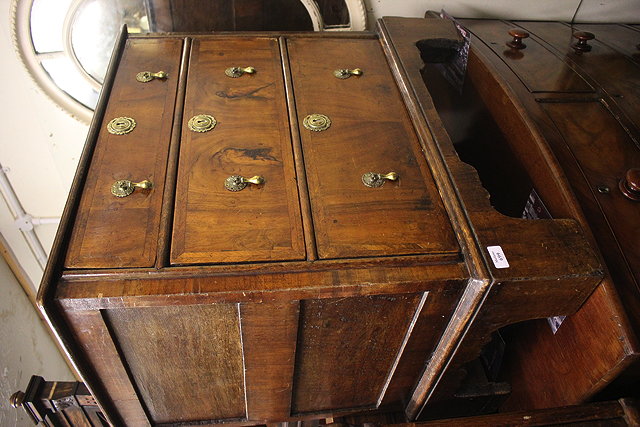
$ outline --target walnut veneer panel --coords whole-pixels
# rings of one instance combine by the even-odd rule
[[[293,39],[288,41],[289,54],[299,123],[309,114],[322,113],[331,119],[330,129],[315,133],[300,126],[300,130],[319,258],[338,258],[385,255],[455,252],[458,246],[435,184],[418,144],[416,136],[377,40],[321,40]],[[400,178],[395,182],[387,182],[380,188],[369,188],[363,185],[362,175],[367,172],[386,173],[396,171]],[[364,75],[342,80],[333,76],[335,69],[361,67]]]
[[[531,92],[593,92],[593,88],[581,77],[559,58],[540,44],[537,40],[530,38],[524,39],[525,49],[518,50],[510,48],[505,44],[513,38],[507,33],[514,26],[498,21],[468,20],[460,20],[461,23],[476,35],[507,64]]]
[[[278,42],[269,38],[194,40],[192,48],[185,105],[171,253],[171,263],[205,263],[304,259],[305,253],[290,134]],[[242,191],[232,192],[225,189],[224,180],[231,175],[264,176],[265,182],[261,186],[250,185]],[[213,130],[203,133],[192,132],[187,126],[188,119],[198,114],[211,114],[218,122]],[[258,72],[237,78],[226,77],[224,70],[234,66],[253,66]]]
[[[215,419],[232,419],[245,418],[244,370],[238,308],[237,304],[213,304],[209,305],[113,309],[105,310],[105,318],[122,353],[124,364],[128,367],[141,399],[154,423],[182,422]]]
[[[416,310],[420,307],[421,294],[406,295],[391,295],[302,301],[300,307],[300,321],[292,409],[292,413],[300,413],[362,407],[375,407],[382,396],[389,375]]]
[[[169,142],[181,54],[182,39],[153,39],[149,40],[128,40],[115,79],[111,95],[101,127],[71,236],[65,266],[71,268],[138,267],[149,267],[154,264],[158,240],[160,213],[164,184]],[[137,182],[147,179],[154,183],[151,190],[135,190],[129,197],[118,198],[112,195],[110,189],[114,181],[127,179]],[[112,135],[106,129],[108,122],[121,115],[133,118],[137,123],[132,132],[124,135]],[[160,71],[168,72],[168,79],[141,83],[136,80],[136,74],[141,71]]]

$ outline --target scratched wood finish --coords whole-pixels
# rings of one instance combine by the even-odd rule
[[[171,261],[175,264],[304,259],[305,252],[283,82],[278,43],[276,39],[263,38],[244,40],[194,40],[192,49],[183,120],[183,127],[171,254]],[[264,177],[264,184],[258,185],[249,184],[244,190],[235,193],[224,188],[225,179],[232,175],[240,175],[248,178],[257,175]],[[192,132],[186,125],[190,118],[199,114],[211,114],[218,122],[214,129],[203,133]],[[224,74],[225,68],[253,66],[257,70],[255,74],[232,79]]]
[[[169,141],[167,137],[171,129],[181,50],[182,40],[175,40],[127,41],[112,89],[112,94],[103,120],[72,232],[66,257],[65,266],[69,268],[99,268],[112,266],[131,267],[151,267],[155,260],[159,229],[160,214]],[[128,179],[136,182],[148,179],[154,184],[151,190],[136,189],[129,197],[119,198],[112,195],[110,189],[114,181]],[[121,116],[132,117],[137,123],[133,131],[125,135],[111,135],[105,127],[113,119]],[[136,73],[143,71],[161,71],[167,72],[169,77],[165,80],[155,80],[148,83],[141,83],[136,80]]]
[[[289,53],[299,124],[308,114],[319,113],[331,118],[331,127],[325,131],[314,132],[299,126],[308,181],[319,258],[330,258],[444,252],[453,252],[458,250],[452,230],[426,163],[417,143],[415,133],[400,99],[398,90],[389,72],[378,41],[292,39],[288,43]],[[399,174],[398,182],[387,182],[380,188],[366,188],[362,182],[362,175],[367,172],[387,173],[392,171]],[[363,76],[341,80],[332,75],[337,68],[363,68]]]
[[[387,379],[421,297],[421,295],[388,295],[341,299],[307,300],[301,302],[300,313],[300,326],[292,407],[292,413],[319,412],[331,409],[374,408],[382,394]]]
[[[146,406],[153,423],[167,423],[195,421],[214,419],[244,419],[246,415],[244,381],[244,372],[238,308],[237,304],[196,305],[196,306],[117,309],[105,311],[105,317],[113,333],[113,340],[119,346],[123,356],[123,362],[131,372],[142,402]]]
[[[518,50],[510,48],[505,44],[513,39],[507,32],[515,26],[505,22],[478,20],[461,20],[460,22],[478,37],[516,73],[526,87],[532,92],[593,92],[591,86],[577,73],[535,39],[531,37],[523,40],[526,45],[525,49]]]

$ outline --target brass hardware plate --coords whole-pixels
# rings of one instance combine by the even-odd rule
[[[149,82],[155,79],[159,79],[163,80],[167,78],[168,74],[167,73],[163,71],[153,72],[148,71],[144,71],[139,73],[136,75],[136,81],[144,83]]]
[[[264,183],[264,178],[260,176],[254,176],[250,178],[245,178],[242,176],[237,175],[233,175],[228,177],[225,181],[224,185],[227,190],[234,192],[240,191],[244,189],[250,183],[256,185]]]
[[[136,127],[136,123],[134,119],[129,117],[117,117],[110,121],[107,125],[107,130],[112,134],[119,135],[123,135],[131,132]]]
[[[188,127],[191,131],[198,132],[206,132],[212,130],[216,126],[217,122],[213,116],[205,114],[201,114],[192,117],[188,123]]]
[[[257,71],[254,67],[248,66],[250,67],[232,67],[228,68],[225,70],[225,74],[229,77],[233,78],[237,78],[240,77],[245,74],[253,74]]]
[[[338,69],[333,72],[334,76],[337,78],[342,79],[346,79],[351,77],[352,76],[360,76],[364,73],[363,72],[360,68],[357,68],[353,69]]]
[[[311,131],[318,132],[323,131],[327,129],[331,126],[331,121],[329,117],[325,115],[321,114],[314,113],[307,116],[303,119],[303,126],[307,129]]]
[[[119,197],[124,197],[128,196],[134,192],[135,188],[148,189],[152,189],[153,185],[150,181],[146,180],[141,181],[136,183],[129,180],[118,180],[113,184],[111,188],[111,192],[114,196]]]
[[[368,172],[362,175],[362,180],[363,184],[368,187],[373,188],[381,187],[386,180],[392,181],[396,181],[399,177],[396,172],[390,172],[386,174],[382,174],[373,172]]]

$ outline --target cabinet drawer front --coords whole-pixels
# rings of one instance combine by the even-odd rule
[[[640,67],[630,58],[610,47],[604,42],[599,40],[599,31],[595,32],[596,39],[588,41],[592,51],[581,54],[577,54],[570,46],[576,41],[570,37],[573,31],[570,26],[559,23],[537,22],[521,23],[526,29],[544,39],[565,57],[579,66],[583,74],[589,76],[608,94],[613,97],[613,102],[620,107],[629,119],[640,129],[640,73]],[[605,38],[607,33],[603,32]]]
[[[173,119],[175,98],[183,41],[178,39],[127,40],[114,82],[89,169],[74,225],[65,264],[69,268],[150,267],[154,265],[157,248],[160,214],[170,136]],[[135,182],[150,180],[154,187],[147,190],[136,189],[127,197],[116,197],[111,192],[111,187],[117,180],[129,180]],[[110,133],[107,128],[110,121],[118,117],[128,117],[134,119],[136,124],[131,132],[119,135]],[[141,71],[165,71],[169,76],[165,79],[158,79],[145,83],[137,81],[136,76]]]
[[[599,102],[591,103],[557,103],[543,104],[546,111],[557,127],[579,165],[580,172],[586,181],[578,180],[574,183],[576,193],[581,197],[583,207],[587,216],[594,224],[598,223],[596,218],[604,214],[619,246],[635,276],[640,278],[640,252],[637,247],[640,240],[640,203],[625,197],[620,188],[620,181],[625,179],[626,172],[630,169],[640,167],[640,150],[611,113]],[[593,231],[602,247],[606,258],[611,253],[618,253],[617,248],[609,248],[603,236],[609,235],[609,230],[597,229]],[[569,159],[565,164],[571,164]]]
[[[457,252],[457,243],[413,128],[377,40],[295,39],[288,42],[293,82],[318,253],[320,258],[339,258],[447,252]],[[361,178],[366,172],[387,173],[394,171],[399,175],[398,181],[388,181],[378,188],[367,188]],[[304,117],[314,113],[324,114],[331,119],[331,126],[325,131],[310,131],[303,126]],[[333,70],[362,68],[364,74],[344,79],[335,78]]]
[[[305,253],[298,196],[279,49],[277,39],[258,38],[254,39],[209,39],[195,40],[192,49],[184,113],[171,253],[171,262],[175,264],[283,260],[304,259]],[[249,177],[262,176],[265,183],[258,185],[250,184],[239,192],[225,189],[225,179],[234,175]],[[212,115],[218,123],[208,132],[195,132],[189,129],[188,122],[192,117],[203,114]],[[255,67],[255,73],[233,78],[224,73],[228,67]]]
[[[513,38],[507,32],[516,25],[496,21],[478,20],[461,20],[462,24],[485,43],[493,52],[505,62],[518,77],[530,92],[566,92],[570,93],[583,92],[593,92],[593,88],[565,63],[553,53],[548,50],[532,37],[523,40],[526,48],[519,50],[509,48],[506,43]],[[543,34],[536,34],[543,38]],[[528,26],[524,28],[529,31]]]

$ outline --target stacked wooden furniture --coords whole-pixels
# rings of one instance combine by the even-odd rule
[[[638,392],[640,380],[640,180],[640,31],[637,26],[568,24],[548,22],[513,22],[465,19],[458,22],[472,33],[465,88],[460,94],[443,80],[434,69],[425,71],[425,80],[463,158],[479,167],[484,186],[491,187],[493,205],[514,215],[521,212],[532,190],[536,192],[552,217],[572,217],[579,221],[599,248],[607,267],[606,278],[577,314],[566,319],[554,335],[546,321],[532,322],[513,330],[507,354],[513,391],[507,408],[538,408],[581,403],[595,396],[618,397]]]
[[[275,422],[386,408],[400,408],[413,420],[438,390],[446,394],[459,381],[458,368],[475,357],[493,330],[516,321],[575,312],[601,279],[601,266],[574,220],[530,221],[506,217],[492,209],[473,169],[459,160],[419,75],[423,65],[414,43],[423,38],[457,38],[450,23],[420,21],[418,26],[395,17],[381,22],[378,34],[251,34],[122,36],[115,53],[39,295],[44,312],[105,414],[113,424],[141,425]]]

